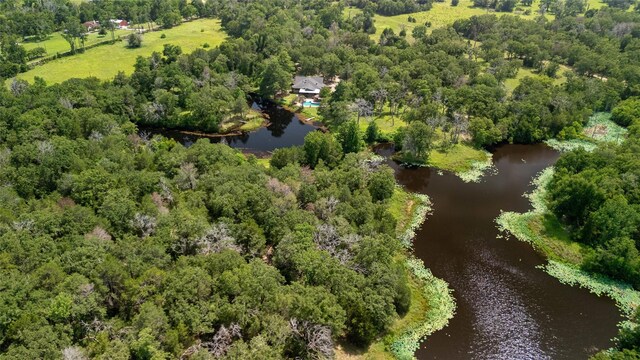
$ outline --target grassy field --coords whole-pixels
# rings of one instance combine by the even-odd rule
[[[430,151],[428,165],[436,168],[453,172],[467,182],[474,182],[478,181],[486,169],[491,166],[491,156],[488,152],[473,147],[464,143],[459,143],[444,149],[434,149]]]
[[[540,1],[535,1],[531,7],[521,6],[512,13],[499,13],[480,8],[474,8],[472,0],[460,0],[458,6],[455,7],[451,6],[451,2],[448,0],[444,2],[435,2],[431,10],[401,15],[389,16],[375,15],[374,19],[376,28],[376,33],[371,35],[372,39],[378,40],[382,32],[386,28],[391,28],[397,33],[404,28],[407,33],[407,37],[409,41],[413,40],[411,33],[413,29],[416,25],[424,25],[427,21],[431,23],[431,29],[437,28],[449,25],[459,19],[468,18],[472,16],[493,13],[498,16],[505,15],[517,15],[527,19],[535,19],[539,12]],[[344,11],[344,17],[350,17],[358,14],[362,10],[355,8],[346,8]],[[604,5],[600,0],[589,0],[589,8],[598,8]],[[410,16],[414,17],[418,21],[415,23],[409,23],[408,18]],[[530,10],[530,14],[524,15],[525,10]],[[553,15],[546,15],[549,19],[553,18]]]
[[[211,19],[201,19],[184,23],[174,28],[161,31],[146,33],[143,40],[142,47],[137,49],[128,49],[125,42],[120,42],[113,45],[101,46],[88,50],[84,53],[55,60],[17,76],[31,82],[36,75],[43,78],[49,83],[59,83],[73,77],[83,78],[92,76],[102,79],[109,79],[115,76],[120,70],[128,74],[133,72],[133,67],[138,56],[148,57],[155,51],[162,51],[164,44],[175,44],[180,45],[184,53],[190,52],[206,43],[213,47],[221,43],[226,36],[221,29],[219,20]],[[162,39],[161,34],[166,34],[166,38]]]
[[[250,132],[255,131],[263,127],[265,123],[265,119],[261,113],[251,108],[246,115],[244,120],[239,117],[235,117],[230,119],[225,120],[220,126],[219,133],[226,133],[231,132],[237,130],[245,132]]]
[[[39,47],[44,48],[47,52],[46,56],[51,56],[60,53],[67,52],[71,50],[69,43],[65,40],[60,32],[56,32],[52,34],[45,40],[37,42],[28,41],[23,43],[22,44],[27,51]],[[107,41],[112,39],[110,31],[105,35],[101,36],[96,32],[89,33],[85,42],[85,47],[102,41]],[[115,38],[128,35],[131,31],[118,29],[114,31]]]
[[[520,68],[515,78],[505,80],[504,83],[508,95],[510,95],[513,91],[519,84],[521,80],[526,77],[542,77],[544,76],[536,73],[531,69],[527,68]],[[555,85],[560,85],[566,82],[566,77],[565,72],[572,71],[569,67],[565,65],[560,65],[556,78],[552,80]]]
[[[571,240],[568,232],[559,221],[549,210],[546,203],[548,185],[552,178],[554,172],[553,168],[548,168],[541,172],[533,182],[536,187],[532,193],[526,195],[532,204],[533,209],[525,213],[503,212],[496,221],[500,229],[509,233],[518,239],[529,243],[551,260],[567,262],[573,265],[581,265],[585,254],[588,250],[586,246]]]
[[[530,6],[519,6],[511,13],[494,12],[486,9],[478,8],[473,7],[473,0],[460,0],[458,6],[453,7],[450,0],[444,2],[434,2],[431,10],[401,15],[389,16],[375,15],[374,19],[376,28],[376,33],[371,35],[371,39],[378,40],[382,32],[386,28],[391,28],[398,34],[403,27],[407,33],[407,39],[411,42],[413,39],[411,34],[413,29],[416,25],[424,25],[427,21],[431,23],[430,30],[453,24],[456,20],[472,17],[470,16],[492,13],[498,16],[507,15],[516,15],[531,20],[536,18],[540,9],[540,5],[541,1],[537,0]],[[588,0],[587,5],[588,9],[598,9],[606,5],[600,0]],[[362,10],[351,7],[344,10],[344,16],[348,18],[357,14]],[[418,21],[415,23],[411,23],[407,20],[410,15]],[[553,14],[544,14],[549,19],[553,19]],[[524,14],[529,9],[529,14]]]

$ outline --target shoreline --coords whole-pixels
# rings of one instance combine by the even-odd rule
[[[451,172],[454,175],[466,183],[477,183],[493,169],[495,170],[493,162],[493,154],[483,149],[484,150],[472,149],[481,153],[485,158],[481,160],[470,158],[463,159],[464,165],[463,167],[455,166],[455,160],[450,160],[451,153],[445,152],[444,159],[449,159],[450,163],[439,161],[432,161],[430,153],[429,160],[425,163],[417,163],[402,161],[398,152],[392,156],[392,159],[405,167],[428,167],[436,170],[439,175],[443,171]],[[432,150],[433,152],[437,152],[437,150]]]
[[[411,271],[411,275],[420,287],[421,296],[427,300],[428,310],[418,322],[408,324],[391,342],[388,350],[396,359],[415,359],[415,353],[419,348],[421,343],[431,334],[446,327],[450,319],[454,317],[456,305],[452,290],[447,282],[434,276],[421,259],[414,256],[411,252],[416,232],[424,222],[432,210],[430,200],[427,195],[408,193],[418,203],[413,205],[412,213],[405,231],[400,234],[399,239],[407,252],[406,259],[407,268]]]
[[[548,209],[545,200],[548,185],[553,175],[554,170],[553,166],[544,169],[532,182],[535,188],[531,193],[524,194],[530,201],[532,209],[524,213],[510,212],[502,212],[495,220],[500,233],[499,238],[513,238],[528,243],[537,251],[546,257],[547,263],[538,267],[563,284],[586,289],[593,294],[600,296],[604,295],[613,300],[624,318],[617,326],[622,327],[635,327],[640,325],[631,321],[631,317],[640,304],[640,291],[635,290],[628,284],[608,278],[599,274],[586,272],[580,268],[585,250],[584,246],[568,238],[568,234],[564,228],[559,229],[555,226],[562,226],[557,219]]]
[[[424,222],[432,210],[430,199],[426,195],[407,192],[402,187],[397,186],[395,195],[401,200],[401,207],[404,213],[409,215],[400,219],[398,236],[403,248],[398,255],[403,257],[408,274],[412,300],[411,305],[407,313],[397,319],[387,334],[378,339],[365,349],[355,348],[346,343],[341,343],[336,350],[337,360],[370,359],[399,359],[403,360],[416,359],[415,353],[419,348],[421,343],[430,335],[447,326],[449,321],[454,315],[456,306],[452,291],[447,282],[434,276],[421,259],[415,257],[411,252],[415,233]]]

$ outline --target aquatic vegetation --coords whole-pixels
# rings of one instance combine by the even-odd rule
[[[429,309],[420,322],[411,326],[396,338],[392,340],[390,347],[391,353],[398,359],[415,359],[414,355],[419,347],[421,340],[446,326],[455,313],[455,301],[447,282],[434,276],[420,259],[410,256],[406,263],[415,278],[420,281],[424,298],[428,299]],[[400,241],[408,250],[412,248],[415,233],[425,220],[431,209],[431,203],[428,196],[420,194],[411,194],[420,202],[414,208],[412,217],[406,229],[400,236]]]
[[[599,112],[601,113],[596,113],[591,116],[583,132],[585,136],[587,136],[596,141],[603,142],[610,142],[619,144],[623,142],[627,133],[627,129],[617,124],[611,120],[611,113]]]
[[[496,220],[497,225],[501,232],[510,234],[519,240],[532,244],[535,248],[546,254],[549,263],[540,266],[545,272],[557,279],[562,283],[587,289],[598,296],[606,295],[612,299],[628,319],[640,304],[640,292],[633,289],[630,285],[596,274],[587,272],[579,268],[582,262],[582,245],[569,239],[568,234],[553,215],[549,213],[546,201],[546,196],[548,185],[554,175],[554,167],[549,167],[541,172],[531,183],[536,186],[532,192],[524,195],[531,201],[532,209],[526,213],[502,212]],[[539,222],[543,223],[546,221],[556,223],[556,229],[549,231],[550,226],[534,226]],[[620,326],[636,326],[638,325],[628,321],[623,321]]]
[[[606,295],[615,301],[617,306],[627,317],[631,316],[640,303],[640,292],[633,289],[630,285],[601,276],[586,272],[573,266],[557,261],[551,260],[545,265],[541,266],[548,274],[556,278],[562,283],[572,286],[576,286],[587,289],[591,292],[599,296]]]
[[[439,170],[445,170],[453,172],[457,176],[461,178],[464,182],[478,182],[492,166],[492,154],[485,150],[478,149],[467,144],[459,143],[445,149],[435,149],[431,151],[429,156],[428,165],[436,168]]]
[[[481,178],[485,175],[488,169],[492,168],[493,165],[492,160],[492,155],[486,151],[486,157],[485,161],[473,161],[469,170],[458,172],[455,174],[459,177],[465,182],[479,182]]]
[[[567,152],[581,147],[590,152],[594,150],[599,142],[609,142],[619,144],[623,142],[626,136],[627,130],[611,120],[611,113],[600,112],[592,115],[583,130],[582,137],[578,139],[563,140],[551,139],[544,141],[547,145],[561,152]]]
[[[415,359],[414,355],[419,347],[420,343],[424,338],[445,327],[454,315],[456,306],[451,290],[448,286],[447,282],[434,276],[429,269],[425,268],[424,263],[419,259],[412,257],[407,260],[407,264],[416,278],[420,279],[424,284],[423,291],[425,298],[429,299],[429,310],[426,314],[422,322],[408,329],[391,344],[391,352],[398,359]]]
[[[432,211],[431,202],[427,195],[419,194],[412,194],[419,202],[419,204],[415,206],[411,219],[405,230],[399,237],[400,241],[404,247],[410,250],[413,245],[413,238],[415,237],[415,233],[426,219],[426,218],[430,213]]]
[[[543,142],[552,148],[561,152],[566,152],[574,150],[580,147],[584,148],[587,151],[593,151],[597,146],[596,144],[590,141],[581,139],[562,140],[554,139],[550,139]]]

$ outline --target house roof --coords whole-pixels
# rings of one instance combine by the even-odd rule
[[[296,89],[319,90],[325,87],[323,81],[323,77],[295,76],[294,81],[292,88]]]
[[[98,27],[99,25],[100,24],[96,21],[88,21],[83,23],[83,25],[86,27]]]

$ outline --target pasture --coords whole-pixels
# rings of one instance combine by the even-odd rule
[[[27,51],[39,47],[44,48],[47,52],[45,56],[51,56],[60,53],[64,53],[71,50],[69,43],[64,39],[61,32],[56,32],[52,34],[45,40],[37,42],[31,41],[27,41],[21,44]],[[98,42],[107,41],[112,39],[110,31],[105,35],[100,35],[96,32],[92,32],[87,35],[85,42],[85,46],[89,46]],[[130,30],[121,30],[119,29],[114,32],[115,37],[121,36],[123,37],[129,34]]]
[[[390,16],[384,16],[376,14],[374,18],[376,29],[376,33],[371,35],[371,38],[377,41],[385,28],[392,28],[397,35],[404,27],[407,33],[407,38],[409,42],[413,42],[412,32],[413,28],[418,25],[423,25],[428,22],[432,23],[429,30],[439,28],[453,24],[456,20],[468,18],[472,16],[492,13],[497,16],[508,15],[516,15],[528,19],[535,19],[538,15],[540,7],[540,1],[534,1],[531,6],[526,6],[520,5],[511,13],[503,13],[481,8],[473,7],[473,0],[460,0],[457,6],[452,6],[450,0],[443,2],[434,2],[432,9],[415,13]],[[588,9],[597,9],[605,5],[599,0],[588,0],[587,5]],[[357,14],[362,10],[350,7],[344,10],[344,16],[348,18]],[[409,16],[415,18],[417,22],[408,22]],[[552,19],[554,15],[546,14],[547,18]]]
[[[221,29],[219,20],[211,19],[199,19],[184,23],[171,29],[145,33],[141,47],[133,49],[127,48],[126,40],[112,45],[105,45],[90,49],[83,53],[58,59],[34,68],[27,72],[19,74],[18,78],[32,82],[35,77],[41,77],[49,83],[59,83],[72,78],[96,77],[102,79],[109,79],[113,77],[120,71],[129,74],[133,72],[137,56],[148,57],[154,52],[162,52],[164,44],[172,44],[179,45],[184,53],[189,53],[207,43],[212,47],[219,45],[227,37]],[[165,34],[165,38],[160,37]]]

